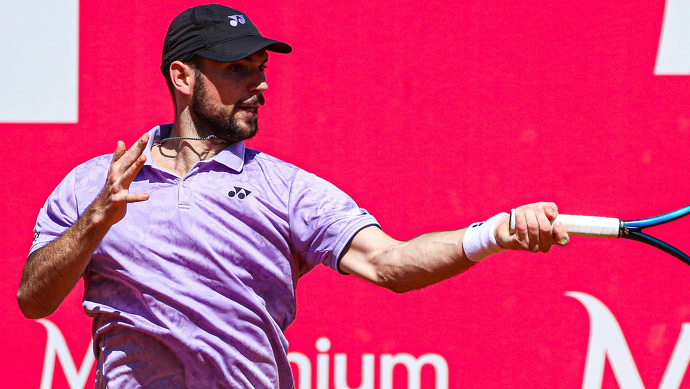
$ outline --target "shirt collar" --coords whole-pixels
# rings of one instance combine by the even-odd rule
[[[244,141],[238,141],[238,142],[231,144],[224,149],[213,157],[203,162],[211,161],[215,161],[222,164],[236,172],[241,172],[243,168],[244,163],[245,151],[245,146]]]
[[[243,141],[239,141],[228,146],[213,157],[200,162],[203,163],[207,163],[211,161],[214,161],[223,165],[237,172],[241,172],[243,168],[245,152],[246,149]],[[143,154],[147,157],[145,165],[154,166],[154,163],[151,152],[153,145],[160,143],[160,140],[168,136],[172,129],[172,124],[163,124],[155,127],[149,131],[149,140]]]

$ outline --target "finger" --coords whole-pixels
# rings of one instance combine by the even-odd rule
[[[517,208],[515,212],[515,234],[518,243],[520,247],[524,250],[529,250],[529,241],[527,225],[524,208]]]
[[[120,180],[120,184],[121,184],[123,188],[128,188],[134,179],[145,163],[146,159],[146,155],[142,155],[125,171]]]
[[[149,197],[148,193],[137,193],[133,194],[129,193],[126,197],[126,202],[128,203],[132,203],[145,201],[149,199]]]
[[[539,244],[539,250],[543,252],[548,252],[553,242],[552,227],[552,223],[547,216],[546,208],[537,210],[536,209],[535,214],[538,224]]]
[[[126,147],[123,141],[118,141],[117,144],[116,149],[114,153],[112,163],[111,161],[111,166],[122,157],[126,151]]]
[[[112,202],[118,204],[138,202],[144,201],[149,199],[149,195],[146,193],[130,193],[126,190],[122,190],[115,194],[112,198]]]
[[[528,241],[528,245],[529,251],[535,252],[539,251],[539,231],[540,233],[539,224],[534,209],[530,208],[525,208],[525,218],[527,223]]]
[[[121,171],[125,171],[135,164],[138,159],[143,153],[147,145],[149,137],[149,133],[145,133],[130,149],[126,151],[122,158],[121,163]]]
[[[554,239],[556,244],[560,246],[566,246],[569,242],[569,236],[564,224],[558,221],[554,223],[553,229]]]
[[[552,221],[557,217],[558,213],[558,208],[556,204],[554,203],[545,203],[544,206],[544,211],[546,215],[547,218]]]

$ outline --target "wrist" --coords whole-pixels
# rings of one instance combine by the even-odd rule
[[[462,246],[466,257],[473,262],[478,262],[491,255],[506,249],[499,245],[496,239],[496,230],[501,221],[507,216],[507,213],[500,213],[483,222],[471,224],[466,230],[463,237]]]
[[[112,220],[113,218],[102,205],[98,197],[84,212],[77,222],[81,230],[88,235],[103,235],[117,222]]]

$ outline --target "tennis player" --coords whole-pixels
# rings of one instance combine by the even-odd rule
[[[74,168],[48,198],[38,217],[33,242],[17,295],[21,311],[31,319],[52,314],[81,277],[85,283],[83,303],[86,313],[93,318],[94,350],[98,361],[96,388],[293,388],[284,332],[295,316],[295,287],[299,278],[319,263],[345,274],[351,274],[399,293],[420,288],[459,274],[491,254],[507,249],[548,252],[552,245],[566,245],[569,237],[561,224],[551,225],[558,212],[555,203],[532,204],[516,208],[516,233],[510,234],[507,214],[500,214],[461,230],[429,233],[407,241],[397,241],[382,231],[374,218],[334,185],[288,163],[246,147],[243,141],[254,136],[267,85],[264,71],[270,52],[290,53],[289,44],[263,37],[244,12],[218,5],[204,5],[184,11],[173,20],[165,38],[161,67],[175,102],[175,122],[154,127],[128,149],[119,141],[114,154],[97,157]]]

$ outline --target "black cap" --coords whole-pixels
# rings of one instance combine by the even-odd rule
[[[172,21],[166,35],[163,48],[161,70],[164,76],[168,77],[168,70],[171,63],[176,60],[187,61],[195,56],[199,56],[221,62],[231,62],[243,59],[262,49],[282,53],[289,53],[293,50],[289,44],[263,37],[246,15],[237,10],[217,4],[209,4],[195,7],[185,10]]]

